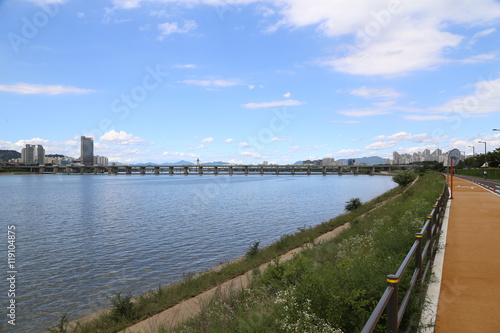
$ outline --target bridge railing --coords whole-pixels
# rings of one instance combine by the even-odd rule
[[[433,206],[431,213],[427,216],[426,221],[420,232],[415,234],[415,240],[412,246],[396,273],[386,276],[387,287],[370,317],[363,328],[362,333],[370,333],[374,331],[384,311],[387,313],[387,322],[386,324],[387,332],[398,333],[398,331],[411,297],[412,291],[416,288],[420,289],[427,276],[435,255],[434,250],[437,244],[445,213],[447,201],[449,197],[448,187],[445,185],[444,190]],[[413,259],[415,260],[415,268],[412,274],[409,286],[400,303],[399,300],[399,284],[408,267]]]

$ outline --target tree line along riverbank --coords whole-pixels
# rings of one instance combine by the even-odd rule
[[[186,325],[175,328],[175,332],[294,332],[314,331],[319,332],[346,332],[359,331],[367,320],[385,287],[385,276],[396,270],[414,239],[414,233],[423,225],[425,218],[443,187],[444,179],[439,174],[427,173],[406,189],[400,186],[366,203],[354,210],[312,228],[305,228],[294,234],[284,235],[275,243],[263,249],[258,249],[258,243],[250,244],[246,258],[226,265],[217,271],[210,271],[167,287],[163,287],[132,299],[131,295],[117,295],[112,299],[113,307],[93,320],[68,327],[66,317],[62,318],[59,326],[50,332],[117,332],[137,322],[245,272],[254,270],[254,278],[251,287],[228,297],[217,297],[204,307],[200,315],[190,320]],[[263,272],[255,271],[260,264],[269,261],[290,250],[311,242],[317,237],[350,221],[351,228],[333,240],[319,244],[311,249],[302,252],[293,259],[285,263],[277,261]],[[414,304],[409,315],[418,313],[418,304]],[[157,332],[167,332],[167,327],[159,326]],[[385,205],[375,209],[379,204],[388,201]]]

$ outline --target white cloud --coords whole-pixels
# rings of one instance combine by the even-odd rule
[[[387,99],[396,99],[402,97],[403,95],[392,88],[384,87],[372,87],[362,86],[361,88],[355,89],[351,91],[351,95],[353,95],[361,97],[370,99],[374,98]]]
[[[251,146],[246,142],[241,142],[237,145],[241,147],[246,147]]]
[[[448,117],[439,115],[407,115],[403,117],[405,118],[405,119],[413,121],[424,121],[443,120],[448,119]]]
[[[234,142],[234,139],[230,138],[227,139],[223,142],[226,144],[230,144]]]
[[[287,141],[288,142],[293,141],[289,138],[285,137],[280,138],[278,137],[274,137],[270,140],[273,142]]]
[[[125,132],[125,131],[116,132],[115,130],[112,130],[105,133],[101,136],[100,141],[117,144],[126,145],[130,145],[145,144],[146,142],[141,138]]]
[[[180,82],[185,83],[190,85],[194,85],[206,87],[230,87],[239,85],[242,83],[238,80],[228,80],[218,79],[215,79],[211,80],[184,80]]]
[[[459,60],[456,62],[467,64],[483,63],[489,61],[495,60],[497,59],[497,55],[493,53],[488,53],[486,54],[482,54],[471,56],[471,57]]]
[[[177,68],[192,69],[194,69],[198,67],[194,64],[178,64],[173,67]]]
[[[291,96],[291,94],[292,93],[288,92],[284,94],[283,97],[288,98],[292,97]]]
[[[215,139],[212,137],[207,137],[209,138],[205,138],[201,140],[200,141],[200,142],[209,143],[213,142]]]
[[[43,6],[53,4],[57,4],[61,5],[65,3],[66,3],[67,0],[28,0],[28,1],[33,3],[39,6]]]
[[[199,157],[200,155],[193,154],[189,153],[175,152],[165,152],[161,154],[165,156],[185,157]]]
[[[251,90],[255,89],[255,85],[248,85],[248,88]]]
[[[439,106],[428,109],[435,114],[450,116],[454,114],[458,114],[465,118],[474,115],[486,114],[500,111],[500,79],[496,79],[492,80],[485,80],[477,82],[471,86],[475,88],[473,93],[455,98],[444,104]]]
[[[496,32],[496,29],[494,28],[490,28],[478,32],[471,37],[468,44],[471,45],[475,44],[479,38],[481,38]]]
[[[444,49],[457,47],[463,38],[448,32],[443,32],[428,22],[417,22],[410,20],[409,22],[387,32],[383,38],[375,38],[368,46],[352,50],[347,56],[334,58],[321,63],[330,67],[337,71],[357,75],[382,75],[397,76],[420,70],[430,70],[448,61],[443,57]]]
[[[157,27],[160,32],[160,36],[157,38],[162,41],[165,37],[165,36],[176,33],[183,34],[183,33],[187,33],[197,28],[197,25],[195,21],[191,20],[186,20],[181,28],[177,22],[167,22],[160,24],[159,23]]]
[[[170,16],[168,12],[164,9],[160,9],[162,10],[152,10],[148,13],[153,17],[162,18],[166,18]]]
[[[391,148],[395,146],[397,142],[393,141],[388,141],[390,142],[377,142],[364,147],[365,149],[370,150],[379,150]]]
[[[381,135],[374,138],[372,140],[381,142],[382,141],[388,141],[395,144],[395,143],[403,141],[410,141],[418,143],[437,143],[440,137],[434,137],[426,133],[417,134],[413,134],[402,131],[388,136],[384,135]]]
[[[353,124],[360,123],[360,121],[348,120],[329,120],[328,122],[334,123],[338,123]]]
[[[266,158],[268,157],[264,156],[258,152],[246,151],[242,152],[240,152],[241,155],[254,157],[255,158]]]
[[[338,153],[336,154],[343,156],[351,156],[362,152],[362,150],[358,149],[345,149],[338,151]]]
[[[369,116],[384,115],[392,113],[390,111],[377,108],[360,108],[358,109],[350,109],[338,111],[338,113],[342,114],[346,116],[355,117],[362,117]]]
[[[84,18],[85,17],[85,13],[81,12],[77,12],[77,17],[80,18]]]
[[[24,83],[17,83],[13,85],[0,85],[0,91],[17,93],[25,95],[28,94],[56,95],[69,94],[85,94],[95,92],[94,90],[78,88],[73,86],[51,85],[32,84]]]
[[[19,141],[15,143],[15,145],[21,147],[25,147],[26,144],[37,145],[45,145],[49,144],[49,140],[38,138],[32,138],[34,139],[24,140],[19,140]]]
[[[289,106],[295,106],[304,104],[304,102],[302,102],[295,100],[284,100],[282,101],[277,101],[258,103],[250,103],[244,104],[244,107],[249,109],[264,108],[272,107]]]

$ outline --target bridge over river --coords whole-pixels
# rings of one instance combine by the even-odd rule
[[[248,175],[326,175],[336,174],[338,175],[347,174],[372,174],[412,168],[414,166],[408,165],[381,165],[359,166],[326,166],[304,165],[146,165],[132,166],[126,165],[104,166],[83,166],[73,165],[67,166],[43,165],[33,166],[13,166],[1,167],[7,171],[10,169],[17,171],[22,170],[28,172],[39,174],[105,174],[116,175],[121,174],[130,175],[134,174],[139,175],[145,175],[149,174],[156,175],[197,175],[210,174],[215,175],[222,174],[233,175],[237,174]]]

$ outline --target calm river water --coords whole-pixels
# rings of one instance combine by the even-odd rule
[[[221,175],[126,176],[88,175],[16,175],[0,177],[0,218],[4,243],[2,250],[4,283],[0,283],[2,311],[1,332],[38,332],[54,326],[65,312],[73,319],[110,305],[108,297],[119,292],[137,294],[180,280],[188,274],[201,271],[243,255],[255,241],[260,241],[262,246],[268,245],[284,234],[296,232],[298,228],[319,224],[342,213],[347,200],[358,196],[364,202],[377,196],[396,186],[391,177],[358,175],[299,176]],[[9,295],[7,248],[8,226],[15,226],[15,296]],[[8,324],[7,308],[11,299],[15,300],[16,327]]]

